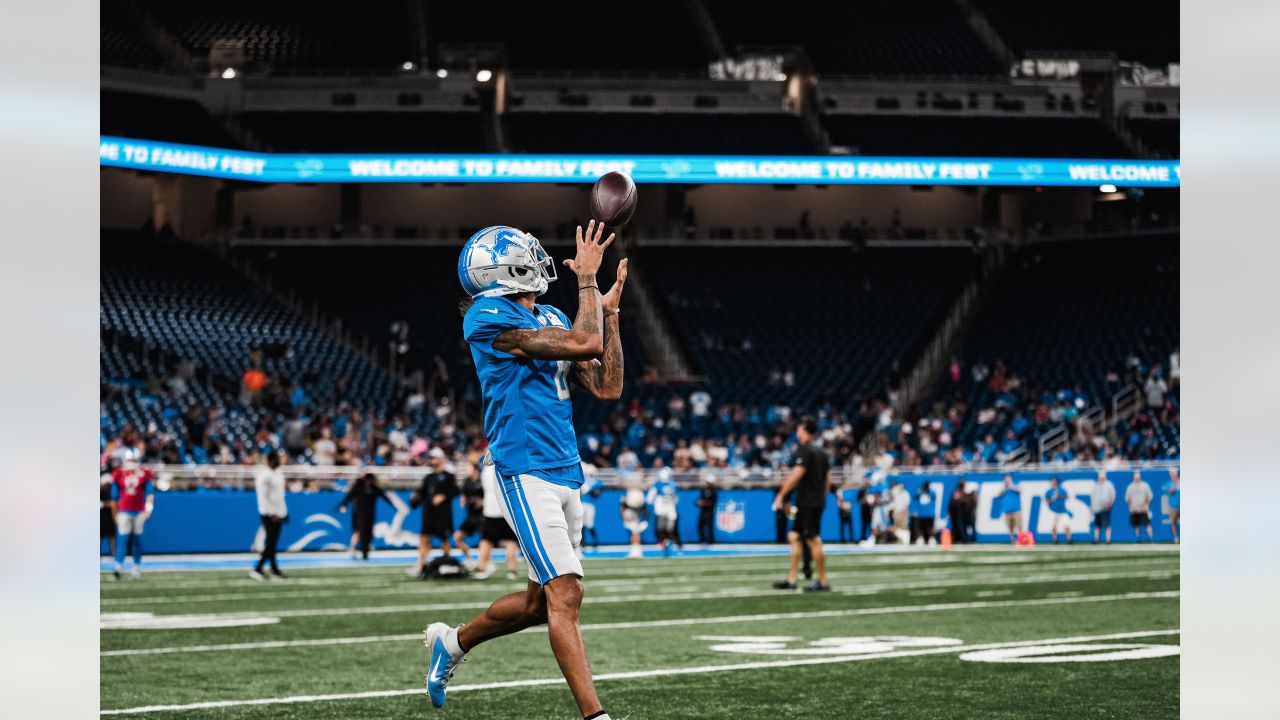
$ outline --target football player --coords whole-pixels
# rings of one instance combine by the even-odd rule
[[[143,526],[153,513],[154,499],[151,488],[154,475],[150,468],[141,468],[135,457],[129,456],[124,461],[122,467],[112,473],[113,497],[116,503],[116,523],[118,536],[116,540],[114,574],[119,577],[127,551],[131,551],[133,562],[131,579],[141,579],[142,547]]]
[[[604,227],[592,221],[585,230],[577,229],[575,258],[564,263],[577,277],[578,312],[572,321],[561,310],[535,301],[556,278],[553,261],[534,236],[504,225],[482,229],[464,244],[458,262],[459,279],[471,302],[464,302],[463,334],[470,347],[481,387],[485,431],[500,490],[503,515],[513,529],[530,567],[528,588],[501,597],[477,617],[455,629],[437,621],[424,632],[429,653],[426,689],[434,707],[445,705],[447,683],[469,650],[481,643],[546,622],[553,652],[584,719],[608,718],[597,696],[579,625],[584,570],[576,551],[582,532],[582,507],[579,490],[584,480],[573,421],[569,382],[575,382],[599,399],[616,400],[622,395],[623,360],[618,327],[619,304],[627,273],[627,260],[619,262],[615,284],[602,296],[595,278],[613,234],[601,243]]]
[[[598,534],[595,527],[596,503],[603,490],[603,483],[597,478],[598,470],[595,465],[584,461],[582,464],[584,475],[586,479],[580,490],[583,513],[583,538],[581,544],[586,545],[588,534],[590,538],[590,543],[593,548],[598,549],[599,543]]]
[[[676,530],[678,519],[678,500],[677,487],[673,481],[671,470],[663,467],[658,473],[657,478],[646,494],[646,503],[653,508],[653,513],[657,523],[656,531],[659,547],[665,556],[670,556],[672,544],[682,550]]]

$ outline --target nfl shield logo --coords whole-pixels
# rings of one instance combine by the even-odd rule
[[[737,501],[727,501],[718,504],[716,516],[716,528],[720,531],[726,533],[736,533],[745,527],[745,504]]]

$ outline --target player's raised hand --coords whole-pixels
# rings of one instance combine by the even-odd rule
[[[604,250],[614,241],[616,235],[611,233],[605,241],[600,241],[605,226],[590,220],[585,232],[582,227],[578,226],[576,232],[576,256],[573,260],[566,259],[563,263],[581,279],[593,279],[602,262]]]
[[[616,275],[616,279],[614,283],[607,293],[602,297],[601,306],[604,311],[609,312],[617,311],[620,305],[622,295],[622,291],[626,281],[628,273],[628,259],[623,259],[619,263]]]

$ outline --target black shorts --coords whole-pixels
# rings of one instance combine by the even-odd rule
[[[484,524],[482,534],[482,539],[487,540],[496,545],[506,541],[517,541],[516,536],[512,529],[505,519],[501,517],[484,517]]]
[[[1095,527],[1100,530],[1105,529],[1110,529],[1111,525],[1111,519],[1110,510],[1107,510],[1094,514],[1094,519]]]
[[[1146,512],[1140,512],[1134,513],[1130,512],[1130,522],[1133,527],[1148,526],[1150,525],[1150,515]]]
[[[482,532],[484,525],[484,518],[482,514],[478,513],[468,513],[458,530],[465,536],[470,536]]]
[[[430,537],[434,537],[442,539],[450,538],[453,532],[452,521],[452,517],[446,517],[424,516],[422,528],[422,535]]]
[[[115,520],[109,508],[102,508],[100,511],[100,539],[115,537],[117,531]]]
[[[796,533],[802,538],[806,539],[820,536],[821,519],[824,508],[818,505],[817,507],[798,507],[792,524],[791,531]]]

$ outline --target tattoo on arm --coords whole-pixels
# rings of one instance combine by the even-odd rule
[[[586,287],[580,287],[578,300],[579,306],[574,325],[575,330],[597,337],[601,337],[601,330],[603,322],[599,290],[592,279],[591,284]]]
[[[621,396],[623,381],[623,359],[617,315],[616,314],[605,320],[603,332],[604,352],[600,361],[592,360],[579,362],[575,364],[573,377],[578,384],[589,391],[595,397],[608,400],[617,399]]]

